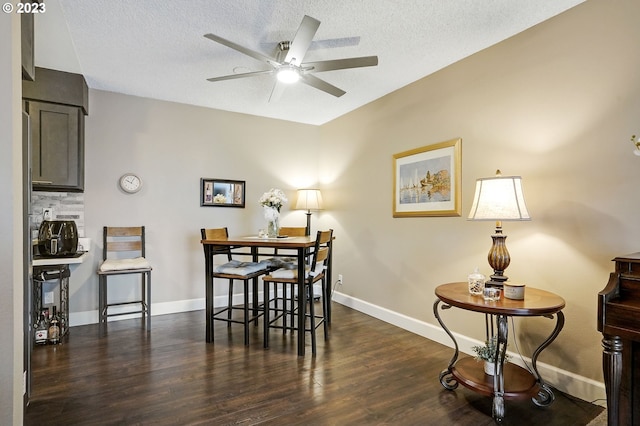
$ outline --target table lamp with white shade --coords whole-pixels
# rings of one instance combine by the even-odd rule
[[[311,227],[311,210],[322,210],[323,206],[323,201],[321,191],[318,189],[299,189],[297,195],[297,201],[295,209],[300,210],[307,210],[306,235],[310,235]]]
[[[488,255],[488,262],[495,272],[485,284],[491,286],[502,287],[504,282],[509,278],[503,274],[510,263],[510,256],[505,243],[506,236],[502,232],[502,221],[525,221],[531,219],[525,203],[522,185],[522,180],[520,176],[502,176],[498,169],[495,177],[477,179],[475,194],[471,210],[468,217],[469,220],[487,221],[489,220],[496,221],[496,232],[492,236],[493,244]]]

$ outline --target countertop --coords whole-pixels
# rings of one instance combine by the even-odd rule
[[[73,264],[80,264],[84,261],[87,256],[87,252],[83,252],[80,256],[74,257],[60,257],[54,258],[50,257],[44,258],[40,257],[34,258],[32,264],[34,267],[39,266],[63,265],[66,264],[68,265]]]

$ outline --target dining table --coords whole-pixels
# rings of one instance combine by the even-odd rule
[[[315,244],[316,236],[285,236],[270,238],[254,235],[246,236],[231,236],[224,239],[202,239],[201,242],[204,248],[205,258],[205,295],[206,325],[205,338],[208,343],[213,341],[214,288],[213,278],[214,266],[214,253],[220,248],[229,248],[234,255],[242,255],[251,256],[252,260],[256,262],[262,257],[273,257],[276,250],[286,250],[290,253],[295,250],[297,263],[298,288],[303,289],[305,278],[305,263]],[[298,356],[305,356],[305,319],[307,296],[307,291],[298,291],[297,340],[297,350]],[[325,315],[325,320],[330,325],[331,315],[330,303],[327,303],[327,311]],[[331,256],[326,273],[326,280],[331,284]],[[323,296],[329,302],[331,295],[331,285],[326,285],[326,292]]]

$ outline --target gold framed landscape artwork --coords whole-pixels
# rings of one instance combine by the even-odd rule
[[[403,152],[393,156],[394,191],[393,196],[393,217],[446,216],[461,216],[461,138],[447,141]]]

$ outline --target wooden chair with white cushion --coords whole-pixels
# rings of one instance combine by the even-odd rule
[[[136,314],[140,313],[143,324],[145,324],[148,333],[151,329],[151,273],[152,267],[145,257],[145,226],[131,227],[105,227],[103,229],[103,261],[97,271],[99,278],[99,332],[101,336],[105,334],[108,317],[113,316]],[[113,303],[109,303],[107,291],[107,278],[111,276],[118,276],[136,274],[140,275],[140,300]],[[109,313],[109,308],[124,305],[139,305],[137,310],[131,310]]]
[[[262,312],[257,305],[258,277],[269,272],[268,262],[248,262],[232,259],[231,247],[216,247],[213,255],[223,255],[226,259],[226,263],[214,267],[213,278],[228,279],[228,299],[227,306],[219,310],[212,315],[213,320],[226,322],[228,327],[233,323],[244,324],[244,344],[249,346],[249,323],[256,323]],[[228,238],[228,232],[227,227],[223,228],[201,229],[201,236],[203,240],[219,240]],[[242,281],[244,285],[243,290],[243,305],[233,305],[234,281]],[[249,297],[250,293],[249,281],[252,281],[253,307],[250,303]],[[242,318],[234,318],[233,312],[242,311]]]
[[[305,310],[305,325],[305,329],[297,331],[303,333],[310,332],[312,342],[312,353],[316,355],[316,329],[323,324],[325,340],[328,338],[328,322],[326,321],[327,307],[328,302],[325,297],[321,297],[322,301],[322,313],[316,313],[313,289],[313,284],[321,282],[322,295],[326,294],[326,271],[330,257],[333,234],[333,230],[327,231],[318,231],[310,262],[305,267],[304,288],[297,291],[305,291],[307,296],[308,310],[298,306],[297,309],[291,308],[297,315],[301,315],[302,311]],[[297,267],[292,265],[278,269],[263,277],[264,294],[269,294],[271,285],[282,283],[294,287],[299,286]],[[289,327],[286,322],[281,325],[277,323],[275,319],[271,319],[270,315],[274,310],[265,303],[264,308],[264,343],[265,349],[269,344],[269,328],[284,328],[296,329],[297,322],[295,321]]]
[[[283,318],[283,333],[294,327],[293,320],[293,312],[289,307],[293,304],[294,296],[294,287],[285,283],[280,283],[274,282],[268,305],[271,309],[273,316],[271,320],[272,322],[280,318]],[[290,268],[294,268],[296,264],[296,251],[275,249],[274,257],[265,260],[273,271],[284,267]],[[281,227],[278,234],[285,237],[302,237],[306,236],[306,227]],[[291,323],[287,327],[287,321]],[[268,296],[265,294],[265,301]]]

